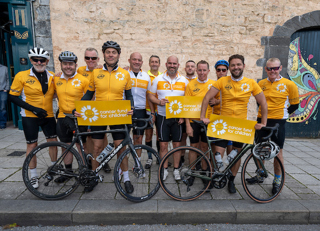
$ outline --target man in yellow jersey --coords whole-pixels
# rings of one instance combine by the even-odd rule
[[[153,55],[149,57],[149,65],[150,69],[148,72],[149,77],[150,75],[151,83],[152,83],[155,78],[159,75],[162,74],[159,70],[160,64],[160,60],[159,56]],[[148,125],[145,132],[145,144],[150,147],[152,148],[153,127],[153,125],[149,124]],[[155,123],[156,117],[156,113],[157,105],[153,103],[153,111],[149,105],[149,101],[147,99],[146,106],[147,114],[151,113],[153,119],[153,123]],[[146,169],[150,169],[152,164],[152,154],[148,152],[148,159],[145,166]],[[158,138],[158,131],[157,133],[157,139],[156,143],[158,154],[160,151],[160,144]]]
[[[88,89],[89,84],[89,80],[82,75],[76,72],[77,63],[78,57],[72,52],[68,51],[64,51],[59,55],[59,59],[61,66],[62,73],[60,77],[55,76],[54,83],[55,89],[59,103],[59,112],[57,122],[57,133],[60,140],[65,143],[71,143],[73,138],[73,130],[75,127],[74,121],[70,118],[65,116],[65,113],[72,113],[72,111],[75,107],[75,101],[79,101],[81,99]],[[64,161],[65,166],[67,171],[72,171],[72,154],[68,153]],[[57,183],[63,183],[71,178],[63,175],[53,180]],[[80,132],[86,132],[87,128],[88,127],[80,126],[79,127]],[[86,137],[82,137],[83,144],[86,142]],[[80,153],[80,147],[77,145],[79,149]]]
[[[259,85],[252,79],[247,78],[243,76],[243,71],[245,67],[244,60],[244,56],[236,54],[229,57],[229,61],[231,76],[222,77],[215,82],[204,98],[202,105],[200,118],[206,125],[211,121],[206,116],[206,112],[209,100],[216,96],[220,90],[221,96],[221,115],[226,116],[243,119],[247,119],[247,108],[250,96],[253,95],[258,103],[261,105],[261,123],[255,124],[255,129],[260,130],[262,126],[266,126],[267,118],[267,105],[265,97]],[[234,182],[235,177],[241,164],[240,160],[231,168],[232,174],[228,183],[228,188],[230,193],[236,193]],[[215,141],[216,151],[215,155],[223,155],[227,146],[228,140]],[[243,143],[237,142],[233,142],[233,149],[237,149],[238,153],[242,149]]]
[[[271,140],[277,144],[280,148],[279,154],[277,155],[282,163],[284,163],[283,154],[283,149],[285,138],[285,125],[286,121],[291,113],[298,109],[299,103],[299,94],[298,89],[295,83],[281,76],[280,74],[282,67],[280,60],[277,58],[270,58],[266,63],[265,71],[267,72],[268,78],[262,80],[258,83],[265,95],[267,101],[268,107],[268,115],[267,126],[273,126],[277,123],[280,125],[277,133],[271,136]],[[274,161],[274,169],[275,177],[274,177],[272,193],[274,194],[278,193],[281,176],[280,166],[279,166],[278,162]],[[264,178],[258,175],[251,178],[245,180],[249,183],[253,184],[256,183],[263,183]],[[264,131],[257,131],[258,138],[257,143],[261,142],[259,138],[264,137],[267,135]],[[261,112],[261,107],[259,107],[258,118],[257,120],[260,124],[262,115]]]
[[[185,96],[205,96],[208,91],[214,83],[214,80],[208,79],[208,75],[210,71],[209,67],[209,63],[203,60],[202,60],[197,63],[197,67],[196,71],[198,76],[194,81],[189,82],[186,89]],[[199,141],[201,141],[200,145],[200,149],[205,153],[208,149],[207,139],[205,131],[201,131],[202,127],[198,124],[192,122],[192,119],[186,118],[186,131],[190,139],[191,146],[198,148],[199,146]],[[189,151],[189,162],[191,163],[196,160],[197,156],[193,151]],[[212,108],[208,105],[206,113],[206,118],[210,118],[210,114],[212,114]],[[188,180],[189,185],[192,186],[195,178],[192,175]],[[208,166],[202,166],[203,172],[205,172]],[[204,181],[204,185],[208,183],[207,181]],[[205,162],[201,163],[204,164]]]
[[[96,101],[124,100],[124,95],[126,99],[131,101],[132,109],[134,109],[133,98],[131,91],[132,85],[130,74],[125,70],[118,66],[121,50],[121,49],[118,43],[111,41],[107,41],[102,47],[105,63],[102,69],[94,69],[91,80],[89,85],[89,89],[82,98],[82,100],[91,100],[95,92]],[[127,160],[122,162],[121,167],[125,189],[129,194],[133,192],[134,188],[130,181],[128,171],[128,161]],[[94,145],[93,155],[95,159],[103,150],[103,144],[104,134],[93,134],[92,138]],[[119,146],[125,137],[125,134],[121,133],[112,133],[115,147]],[[91,126],[91,131],[98,131],[105,130],[108,126]],[[123,129],[125,125],[114,125],[109,127],[112,129]],[[98,162],[94,160],[92,163],[92,168],[95,169],[99,166]],[[124,151],[125,147],[117,153],[118,157]],[[81,117],[80,112],[74,112],[75,116]],[[129,110],[128,114],[132,115],[134,110]],[[92,191],[93,188],[97,183],[88,189]]]
[[[175,56],[170,56],[167,60],[166,66],[167,70],[166,72],[154,79],[148,96],[152,103],[158,104],[157,127],[159,135],[160,147],[160,157],[162,158],[168,151],[168,143],[171,138],[174,148],[180,146],[181,139],[182,135],[182,128],[181,124],[184,122],[184,118],[177,119],[173,118],[167,119],[166,116],[166,103],[169,103],[169,100],[164,97],[169,96],[184,96],[186,87],[188,85],[188,81],[185,77],[181,76],[178,72],[179,64],[179,59]],[[179,169],[179,163],[181,157],[179,153],[174,160],[174,169],[173,174],[175,180],[181,180]],[[168,175],[168,163],[166,163],[163,178],[166,179]]]
[[[52,104],[54,93],[53,73],[46,70],[50,57],[48,52],[41,48],[34,48],[29,50],[28,56],[32,65],[33,65],[31,69],[17,73],[12,84],[9,94],[9,100],[17,105],[21,108],[22,123],[27,144],[26,156],[37,146],[39,127],[40,126],[48,142],[57,140],[56,129],[56,122],[54,118]],[[39,186],[38,179],[39,175],[36,168],[36,158],[32,158],[30,169],[31,179],[31,183],[34,188],[38,188]],[[50,148],[49,153],[52,162],[55,163],[57,156],[56,148]],[[21,94],[21,100],[19,97]]]

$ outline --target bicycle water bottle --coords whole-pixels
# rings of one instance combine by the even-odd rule
[[[225,162],[228,166],[229,162],[230,164],[231,162],[235,157],[238,153],[238,151],[239,150],[235,149],[231,151],[227,157],[226,161]]]
[[[103,150],[100,154],[96,159],[97,162],[101,163],[109,154],[112,150],[113,148],[109,143]]]
[[[217,165],[218,168],[222,168],[223,167],[223,163],[221,155],[219,152],[216,152],[215,155],[215,157]]]

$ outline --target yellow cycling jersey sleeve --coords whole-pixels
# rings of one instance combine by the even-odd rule
[[[95,91],[96,97],[96,101],[122,100],[124,97],[124,90],[131,90],[132,86],[130,75],[127,71],[119,67],[111,72],[103,69],[97,69],[93,70],[93,75],[90,82],[89,87],[89,91]]]
[[[255,96],[261,93],[262,91],[258,84],[252,79],[247,78],[242,76],[242,79],[238,81],[234,81],[230,76],[226,76],[221,78],[212,85],[221,92],[221,111],[220,115],[227,116],[244,119],[247,119],[247,112],[249,100],[251,95]]]
[[[82,66],[78,68],[77,73],[78,73],[82,75],[88,79],[89,81],[89,83],[92,77],[92,71],[89,71],[85,70],[88,68],[86,66]]]
[[[59,102],[59,113],[58,118],[63,118],[65,117],[64,113],[72,113],[72,110],[75,109],[75,101],[80,101],[83,95],[84,95],[88,88],[89,84],[89,80],[85,77],[79,74],[76,74],[73,78],[65,79],[66,78],[56,77],[54,79],[54,84],[57,95]]]
[[[186,88],[185,96],[200,96],[204,97],[208,91],[213,85],[215,81],[210,79],[209,79],[204,83],[197,80],[199,79],[195,79],[195,80],[189,82]],[[210,114],[212,114],[212,106],[211,108],[209,104],[206,113],[206,118],[210,118]],[[192,122],[192,119],[189,121]]]
[[[285,78],[281,77],[282,78],[273,82],[273,83],[267,79],[264,79],[259,82],[259,85],[262,89],[266,98],[268,106],[268,119],[288,119],[289,115],[287,110],[290,104],[299,104],[299,97],[298,88],[294,82]],[[258,117],[261,118],[261,107],[259,107]]]
[[[47,71],[48,85],[48,89],[45,95],[43,93],[41,84],[34,74],[31,71],[31,69],[19,72],[15,77],[13,82],[11,86],[9,94],[16,96],[21,96],[22,100],[27,103],[35,107],[41,108],[47,111],[48,117],[53,117],[53,109],[52,104],[54,92],[53,73]],[[20,113],[22,117],[38,117],[29,111],[22,108]]]

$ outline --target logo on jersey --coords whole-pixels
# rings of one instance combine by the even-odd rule
[[[212,125],[211,124],[212,132],[217,132],[218,135],[221,135],[225,133],[228,125],[227,124],[226,122],[225,122],[222,119],[214,121]]]
[[[229,84],[228,83],[225,87],[226,90],[231,90],[232,88],[233,87]]]
[[[90,76],[86,73],[81,74],[86,77],[88,76]]]
[[[198,88],[197,88],[192,91],[196,93],[200,91],[200,89]]]
[[[210,90],[210,88],[214,85],[210,84],[208,86],[208,90]]]
[[[79,87],[81,85],[81,81],[79,79],[75,79],[70,83],[75,87]]]
[[[243,83],[240,88],[242,89],[240,90],[246,92],[250,90],[250,85],[247,83]]]
[[[25,82],[31,85],[35,83],[35,80],[31,79],[29,79]]]
[[[287,88],[285,84],[283,83],[279,84],[278,84],[276,88],[279,92],[285,92]]]
[[[181,113],[182,109],[182,105],[181,102],[180,102],[176,100],[172,101],[169,105],[169,109],[170,113],[174,113],[174,115],[176,115],[180,113]]]
[[[164,88],[168,90],[170,90],[170,84],[168,83],[164,83],[163,85],[163,89]]]
[[[96,77],[99,79],[101,79],[105,77],[105,75],[104,74],[100,74]]]
[[[119,72],[115,74],[115,78],[119,80],[120,81],[124,80],[125,76],[123,73],[121,73]]]
[[[90,105],[89,105],[82,107],[81,112],[81,113],[83,120],[87,120],[87,119],[91,122],[96,121],[99,117],[98,118],[99,113],[97,109],[93,108],[92,109]]]

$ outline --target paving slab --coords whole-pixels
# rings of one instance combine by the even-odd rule
[[[320,222],[320,200],[302,200],[300,201],[299,201],[302,205],[308,209],[310,213],[309,219],[309,223],[314,224],[319,224]]]

